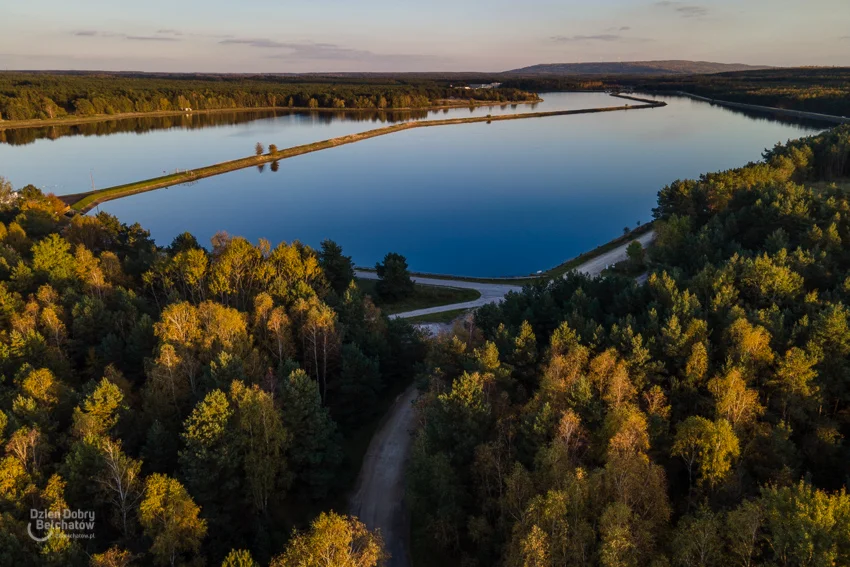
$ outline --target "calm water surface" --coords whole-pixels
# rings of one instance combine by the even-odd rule
[[[327,237],[338,241],[358,265],[372,265],[391,250],[405,255],[414,270],[477,276],[523,275],[552,266],[620,235],[623,227],[650,220],[658,190],[675,179],[738,166],[760,158],[763,149],[781,141],[815,133],[822,127],[767,120],[688,99],[668,98],[665,108],[411,130],[279,162],[279,171],[248,169],[203,180],[196,184],[142,194],[100,205],[126,223],[140,222],[160,244],[168,244],[174,236],[188,229],[204,243],[219,229],[251,239],[296,240],[315,246]],[[0,174],[9,177],[17,187],[29,181],[60,193],[85,190],[91,168],[102,186],[144,178],[179,168],[190,168],[249,154],[256,140],[284,147],[378,127],[376,123],[307,114],[279,116],[239,124],[190,130],[180,128],[137,134],[46,139],[24,146],[0,145]],[[548,93],[534,111],[616,105],[623,102],[600,93]],[[474,110],[475,115],[532,111],[526,106]],[[429,118],[470,115],[469,109],[455,109]]]
[[[575,93],[569,96],[555,95],[537,104],[469,107],[403,113],[347,112],[256,112],[199,114],[173,117],[128,119],[73,126],[0,131],[0,174],[12,181],[15,187],[32,184],[58,195],[91,190],[92,178],[99,189],[174,172],[252,155],[257,142],[285,148],[382,127],[391,122],[493,115],[535,111],[619,106],[626,102],[600,93]]]

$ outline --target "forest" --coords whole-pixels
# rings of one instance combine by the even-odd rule
[[[645,285],[623,274],[591,279],[577,274],[529,285],[500,304],[478,309],[472,326],[458,327],[456,335],[427,340],[403,320],[390,319],[353,282],[353,264],[338,245],[326,240],[317,251],[298,242],[274,244],[218,233],[205,248],[188,232],[161,248],[140,225],[128,225],[105,213],[67,218],[63,202],[29,185],[16,193],[0,179],[0,565],[117,567],[157,565],[248,567],[378,566],[386,559],[381,536],[341,512],[373,427],[391,400],[415,378],[423,394],[416,402],[417,425],[406,484],[415,566],[828,567],[850,565],[850,230],[850,125],[767,149],[761,162],[664,186],[654,211],[656,240],[641,259],[651,272]],[[33,540],[31,509],[50,515],[73,509],[93,514],[92,539],[68,539],[55,527],[43,544]],[[375,292],[389,297],[411,293],[405,258],[390,253],[377,269],[383,279]]]
[[[284,109],[279,110],[229,111],[210,113],[197,113],[170,115],[148,115],[125,118],[116,117],[100,120],[58,125],[46,125],[22,128],[4,129],[0,128],[0,144],[27,145],[44,138],[53,140],[68,136],[105,136],[118,133],[143,133],[174,128],[190,130],[216,126],[244,124],[256,120],[278,116],[292,111]],[[351,110],[345,111],[314,113],[314,119],[323,123],[330,123],[343,120],[348,121],[371,122],[381,125],[404,120],[427,118],[429,110],[366,111]],[[311,111],[303,110],[305,114]]]
[[[423,396],[417,402],[418,425],[409,468],[408,488],[415,565],[535,567],[574,566],[627,567],[829,567],[850,565],[850,326],[850,127],[844,126],[764,151],[764,162],[671,184],[660,191],[655,216],[656,243],[646,251],[651,273],[645,285],[620,274],[593,280],[578,274],[534,284],[476,312],[475,322],[434,343],[417,378]]]
[[[850,116],[850,68],[815,67],[811,68],[779,69],[725,73],[713,75],[696,75],[685,78],[670,77],[634,83],[636,88],[649,88],[665,91],[669,90],[684,91],[702,96],[721,100],[842,116]]]
[[[9,184],[0,180],[0,408],[0,565],[121,567],[131,565],[310,566],[303,559],[313,553],[334,557],[332,565],[374,565],[385,556],[379,534],[370,533],[357,519],[333,513],[347,509],[346,499],[375,423],[399,390],[406,388],[426,349],[418,331],[402,320],[389,320],[353,283],[352,260],[331,240],[314,250],[299,243],[257,243],[219,233],[206,250],[188,233],[159,248],[139,225],[126,226],[107,214],[65,218],[61,201],[29,185],[13,195]],[[61,525],[35,535],[49,537],[45,543],[34,542],[32,510],[61,515],[67,509],[94,515],[90,538],[72,539]],[[409,280],[403,259],[385,262],[381,292],[395,292]]]
[[[508,79],[504,83],[505,87],[537,91],[600,90],[630,88],[646,92],[659,92],[682,91],[719,100],[850,117],[850,68],[813,67],[809,68],[780,68],[751,71],[742,71],[703,75],[647,77],[635,76],[575,76]]]
[[[512,89],[479,89],[472,91],[450,86],[446,81],[418,79],[353,79],[310,77],[311,83],[297,77],[220,75],[203,76],[193,75],[140,75],[109,73],[82,73],[60,74],[7,72],[0,74],[0,120],[29,120],[172,111],[259,108],[409,109],[435,106],[448,99],[468,101],[517,102],[537,100],[536,94]]]

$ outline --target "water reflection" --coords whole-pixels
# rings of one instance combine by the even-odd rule
[[[153,191],[106,203],[100,207],[125,222],[140,222],[163,246],[187,229],[205,244],[220,229],[255,241],[264,237],[273,242],[299,240],[316,248],[326,237],[341,243],[358,265],[373,265],[389,251],[403,253],[414,270],[482,276],[523,275],[552,266],[620,235],[624,227],[649,220],[660,188],[673,181],[748,163],[777,142],[813,133],[825,126],[814,128],[753,116],[696,101],[666,98],[669,106],[645,110],[499,122],[411,130],[280,161],[277,173],[272,163],[261,173],[251,168],[201,180],[197,185],[164,192]],[[167,161],[177,149],[203,147],[195,162],[210,163],[210,152],[227,150],[232,156],[246,155],[257,141],[275,140],[280,146],[331,137],[342,125],[313,129],[313,124],[279,119],[185,135],[175,132],[160,134],[163,151],[146,146],[146,159]],[[545,95],[541,110],[612,106],[612,99],[601,93]],[[123,152],[114,157],[123,178],[132,162]],[[511,109],[476,109],[483,116]],[[466,108],[449,112],[450,116],[468,116]]]
[[[544,93],[541,103],[455,107],[429,111],[397,112],[355,111],[276,111],[226,112],[126,119],[79,125],[0,131],[0,163],[0,174],[10,180],[16,188],[31,184],[58,195],[80,193],[90,188],[93,182],[98,187],[108,187],[158,176],[170,171],[192,169],[253,154],[256,144],[286,148],[378,128],[389,122],[454,118],[617,106],[625,102],[601,92]],[[779,120],[774,117],[732,110],[689,99],[668,97],[668,107],[617,114],[616,123],[638,119],[652,121],[654,127],[641,129],[641,143],[684,136],[694,131],[711,131],[706,125],[727,118],[742,128],[777,126],[803,131],[810,127],[807,121]],[[573,128],[587,121],[574,118],[564,122],[566,128]],[[335,149],[322,156],[334,156],[339,152]]]
[[[469,115],[495,109],[509,109],[515,112],[520,106],[516,104],[494,104],[468,107],[463,106],[431,110],[386,111],[366,110],[332,111],[328,110],[308,111],[300,110],[244,111],[200,113],[166,116],[126,118],[87,123],[16,129],[0,130],[0,143],[18,146],[30,144],[40,139],[56,140],[63,137],[78,136],[105,136],[122,133],[132,133],[143,134],[154,131],[180,129],[193,130],[214,127],[239,125],[255,121],[286,116],[301,117],[320,124],[329,124],[337,122],[372,122],[380,124],[425,119],[439,114],[448,115],[453,111],[468,109]],[[522,105],[526,111],[534,111],[538,103]]]
[[[63,137],[78,136],[105,136],[122,133],[132,133],[143,134],[154,131],[169,130],[194,130],[206,128],[238,125],[260,120],[289,116],[299,117],[320,124],[330,124],[338,122],[371,122],[381,124],[413,120],[421,120],[465,111],[470,115],[492,112],[506,113],[538,111],[541,103],[519,104],[514,103],[494,104],[478,106],[461,106],[431,110],[386,111],[370,110],[356,110],[334,111],[327,109],[313,111],[280,109],[272,111],[244,111],[197,113],[169,116],[127,118],[72,125],[64,125],[18,129],[0,130],[0,143],[18,146],[30,144],[40,139],[56,140]],[[757,120],[797,125],[809,128],[824,127],[824,122],[751,110],[726,107],[711,104],[729,112]],[[706,104],[687,97],[673,94],[660,96],[640,94],[647,97],[668,100],[684,100]],[[543,93],[544,101],[553,93]],[[585,94],[603,94],[599,93],[580,93]]]
[[[762,111],[732,107],[698,100],[686,96],[674,94],[666,94],[662,96],[658,96],[651,94],[642,94],[642,96],[659,100],[672,101],[687,101],[702,105],[707,105],[734,114],[744,116],[758,122],[787,124],[794,125],[807,129],[821,129],[837,125],[829,121],[823,121],[804,118],[791,115],[779,114],[768,111]]]

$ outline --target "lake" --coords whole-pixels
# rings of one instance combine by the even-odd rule
[[[662,108],[408,130],[279,162],[276,172],[270,167],[241,170],[183,186],[140,194],[99,206],[126,223],[140,222],[162,246],[187,229],[205,243],[219,230],[251,239],[296,240],[316,247],[325,238],[336,240],[358,265],[372,265],[391,250],[405,255],[412,270],[474,276],[524,275],[553,266],[622,234],[623,229],[650,220],[658,190],[674,180],[743,165],[759,159],[765,147],[823,130],[821,125],[778,121],[679,97],[658,97],[669,103]],[[87,135],[83,132],[41,138],[32,133],[32,144],[0,144],[0,174],[10,179],[17,188],[29,182],[59,194],[86,191],[92,183],[104,187],[250,155],[256,142],[286,147],[380,127],[380,115],[309,113],[283,114],[205,125],[172,122],[168,125],[114,134]],[[538,105],[466,108],[393,117],[397,119],[425,119],[622,105],[624,101],[599,93],[546,93]]]

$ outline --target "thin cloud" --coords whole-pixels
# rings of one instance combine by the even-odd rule
[[[614,34],[597,34],[593,35],[553,36],[549,40],[560,43],[575,42],[588,41],[597,41],[610,42],[623,41],[628,38],[623,36]]]
[[[180,39],[175,37],[161,36],[147,36],[129,35],[125,35],[121,36],[128,40],[137,41],[155,41],[170,42],[183,41]]]
[[[708,15],[709,11],[706,7],[699,5],[670,0],[662,0],[655,3],[655,5],[660,7],[674,10],[679,15],[684,18],[698,18]]]
[[[234,36],[230,34],[197,33],[193,32],[185,32],[181,30],[173,29],[161,29],[156,31],[157,35],[173,36],[180,37],[196,37],[201,38],[224,39],[231,38]]]
[[[295,44],[279,42],[267,39],[226,39],[218,42],[223,45],[246,45],[259,48],[289,48],[290,46]]]
[[[549,37],[549,40],[556,43],[591,42],[631,42],[642,43],[652,41],[645,38],[625,36],[620,34],[616,34],[602,33],[604,34],[582,35],[578,35],[566,36],[562,35]]]
[[[277,57],[281,58],[304,59],[329,60],[357,60],[367,58],[375,57],[374,53],[368,51],[342,47],[337,45],[321,43],[314,44],[310,43],[303,44],[290,44],[285,47],[290,53]]]
[[[120,38],[131,41],[161,41],[166,42],[183,41],[179,38],[170,36],[158,35],[133,35],[121,33],[117,33],[91,30],[82,30],[73,32],[73,36],[84,37]]]
[[[370,51],[346,47],[329,43],[303,42],[282,42],[265,38],[235,38],[219,41],[220,45],[244,45],[260,49],[279,50],[285,52],[268,55],[267,59],[303,60],[370,61],[376,62],[404,64],[417,63],[435,63],[443,60],[441,58],[428,55],[384,54],[378,54]]]

